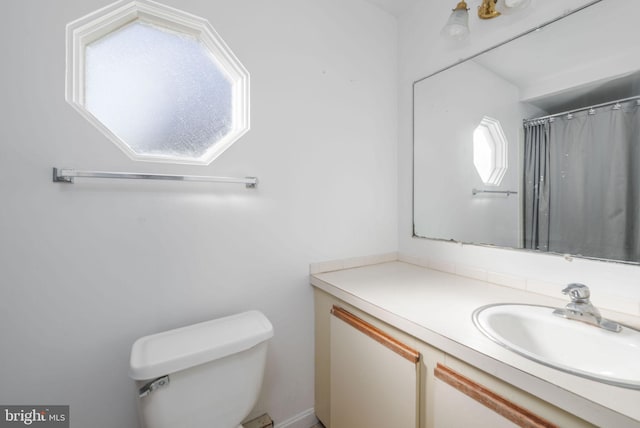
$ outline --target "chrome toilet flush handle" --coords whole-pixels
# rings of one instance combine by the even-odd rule
[[[150,393],[158,389],[169,385],[170,381],[169,376],[167,375],[155,379],[147,383],[139,389],[139,397],[141,398],[146,396]]]

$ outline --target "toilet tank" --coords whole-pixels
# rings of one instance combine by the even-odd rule
[[[267,340],[273,336],[273,328],[269,321],[260,311],[251,311],[143,337],[137,340],[132,347],[129,374],[138,387],[138,406],[143,428],[203,427],[236,428],[255,405],[261,387],[266,357]]]

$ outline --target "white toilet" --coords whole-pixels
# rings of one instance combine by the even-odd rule
[[[250,311],[140,338],[134,343],[131,353],[129,374],[138,387],[138,405],[142,426],[146,428],[237,428],[247,416],[255,404],[261,387],[266,358],[267,342],[273,335],[273,328],[270,322],[260,311]]]

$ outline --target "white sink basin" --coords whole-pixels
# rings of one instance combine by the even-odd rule
[[[640,331],[623,325],[620,332],[611,332],[585,323],[552,315],[554,308],[540,306],[517,304],[498,304],[479,307],[473,314],[473,321],[479,330],[495,342],[514,352],[545,365],[586,378],[626,388],[640,389]]]

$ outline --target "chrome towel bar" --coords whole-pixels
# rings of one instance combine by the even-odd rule
[[[184,175],[140,173],[122,172],[90,171],[84,171],[53,167],[53,182],[69,183],[73,183],[75,178],[91,178],[114,179],[136,179],[159,180],[181,181],[204,182],[230,183],[235,184],[245,184],[247,188],[255,188],[259,180],[255,177],[246,177],[242,178],[232,177],[220,177],[206,176]]]
[[[480,193],[497,194],[504,194],[508,196],[512,194],[517,194],[518,192],[517,191],[505,190],[484,190],[472,188],[472,195],[476,195]]]

